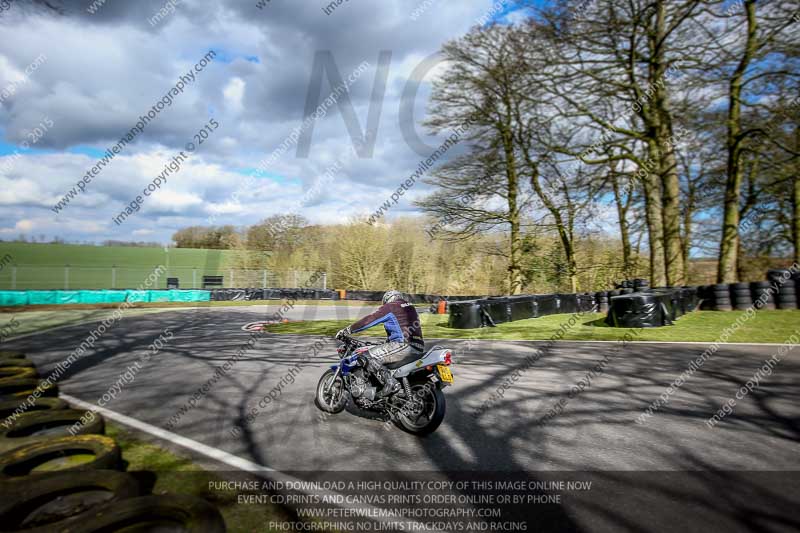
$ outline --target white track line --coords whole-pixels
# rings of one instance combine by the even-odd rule
[[[109,419],[188,449],[237,469],[249,472],[278,472],[273,469],[239,457],[229,453],[193,440],[114,411],[81,400],[61,392],[60,397],[84,410],[97,412]]]
[[[300,483],[306,481],[283,473],[274,469],[239,457],[224,451],[193,440],[114,411],[84,401],[61,392],[60,397],[68,402],[82,409],[89,410],[99,413],[106,418],[195,452],[239,470],[256,474],[273,481]],[[354,504],[324,504],[350,509],[364,510],[364,516],[354,517],[389,525],[396,522],[396,518],[381,516],[379,509],[372,505],[358,503]],[[335,492],[320,490],[309,490],[293,489],[293,491],[310,495],[322,496],[340,496]],[[426,531],[423,525],[411,519],[402,519],[405,523],[418,525],[418,531]],[[290,508],[294,505],[285,505]],[[329,500],[335,502],[336,498]]]

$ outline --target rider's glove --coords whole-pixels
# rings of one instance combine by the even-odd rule
[[[351,331],[350,332],[350,327],[348,327],[341,330],[336,334],[335,338],[340,340],[350,335]]]

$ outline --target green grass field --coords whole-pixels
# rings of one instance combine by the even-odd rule
[[[204,273],[209,275],[224,274],[234,252],[226,250],[183,249],[179,248],[103,246],[33,243],[15,243],[0,242],[0,290],[63,289],[67,286],[71,289],[137,288],[157,265],[169,266],[169,271],[158,280],[159,286],[154,288],[166,288],[166,277],[178,277],[181,287],[191,288],[194,281],[199,284]],[[117,270],[112,273],[113,266]],[[15,283],[11,278],[15,275]]]
[[[633,329],[609,327],[602,323],[606,315],[598,313],[587,313],[563,336],[563,340],[590,340],[613,341],[623,339],[627,334],[640,341],[713,342],[718,340],[723,330],[736,322],[743,312],[727,312],[697,311],[681,317],[673,326],[643,329],[638,333]],[[566,322],[570,315],[555,315],[501,324],[494,328],[484,328],[468,330],[448,328],[446,315],[421,314],[425,338],[485,339],[490,340],[547,340]],[[765,311],[758,311],[754,318],[746,322],[728,338],[726,342],[783,343],[794,333],[800,334],[800,311]],[[348,325],[348,321],[309,321],[274,325],[267,328],[268,332],[314,335],[333,335],[340,329]]]

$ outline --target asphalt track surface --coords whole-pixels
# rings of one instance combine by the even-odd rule
[[[518,381],[492,407],[475,419],[471,415],[542,342],[463,341],[457,340],[427,341],[453,348],[455,385],[445,389],[448,411],[443,425],[429,438],[414,437],[371,417],[349,410],[322,421],[313,403],[315,387],[322,372],[336,360],[334,344],[329,339],[320,355],[300,365],[299,372],[269,403],[262,402],[314,343],[317,337],[265,334],[170,430],[176,433],[278,471],[523,472],[536,480],[558,472],[584,473],[624,491],[611,507],[597,503],[607,492],[558,511],[573,530],[674,530],[720,531],[797,530],[800,504],[800,404],[798,351],[785,355],[769,377],[736,404],[735,411],[710,430],[705,423],[777,350],[778,346],[724,345],[644,425],[635,420],[707,346],[703,344],[617,343],[560,342],[547,349],[534,367],[523,370]],[[94,404],[167,327],[175,335],[105,407],[162,428],[250,337],[240,326],[270,317],[277,307],[215,308],[184,310],[125,318],[105,333],[92,350],[70,367],[59,383],[64,393]],[[25,350],[44,376],[84,340],[94,323],[66,327],[5,342],[3,348]],[[367,311],[364,307],[297,307],[285,315],[291,319],[357,318]],[[569,400],[562,413],[541,427],[537,422],[608,354],[608,364],[582,393]],[[252,406],[260,411],[249,425],[244,418]],[[244,430],[235,438],[230,431],[239,424]],[[654,519],[664,526],[651,528]]]

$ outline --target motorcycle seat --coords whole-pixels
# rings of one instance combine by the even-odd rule
[[[405,365],[413,362],[423,357],[423,353],[413,352],[411,354],[404,358],[396,362],[386,363],[384,366],[389,369],[393,370],[401,367]]]

